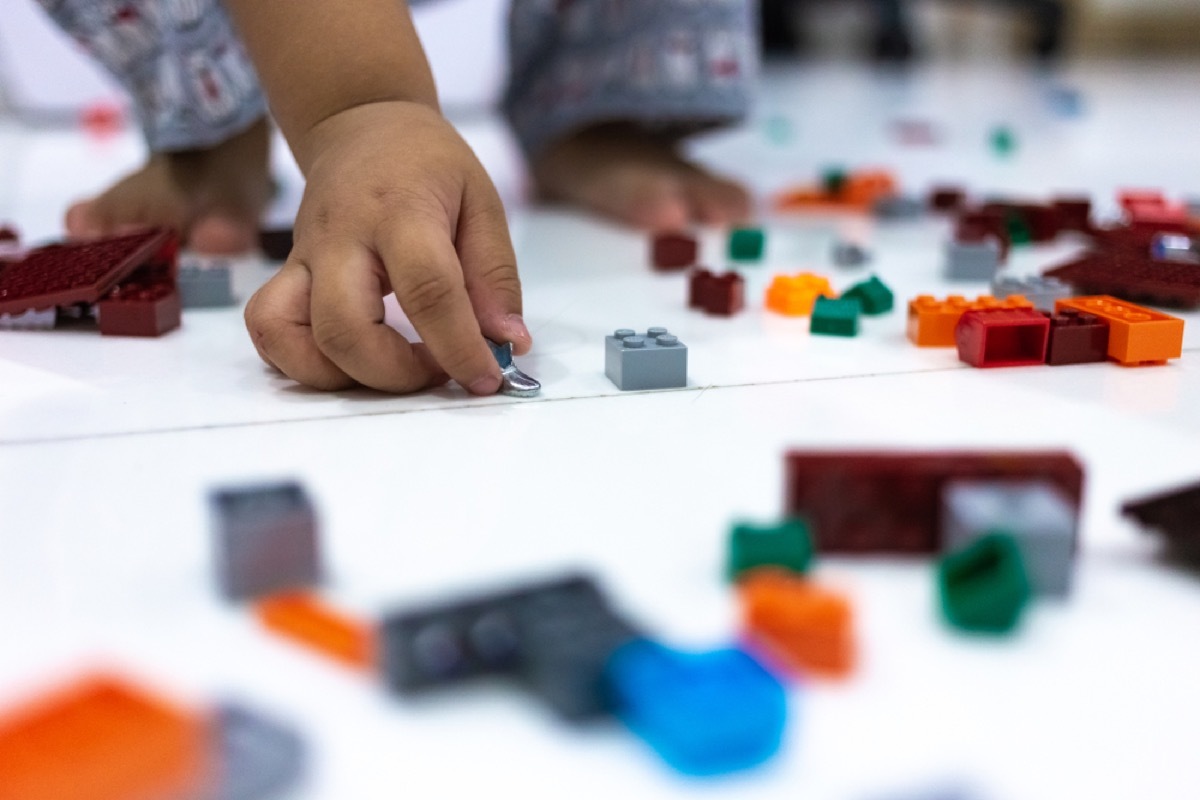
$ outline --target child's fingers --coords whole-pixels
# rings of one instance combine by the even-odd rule
[[[300,383],[323,390],[343,389],[354,385],[355,381],[322,353],[314,340],[310,315],[311,275],[297,262],[289,260],[251,299],[245,310],[245,323],[256,348],[265,361]]]
[[[408,393],[443,383],[447,377],[425,347],[414,346],[384,321],[383,288],[373,254],[362,245],[350,239],[320,244],[311,254],[310,270],[312,274],[312,331],[317,346],[337,367],[362,384],[387,392]]]
[[[472,393],[482,395],[494,394],[501,385],[500,369],[485,342],[466,288],[461,265],[444,221],[432,217],[426,212],[395,213],[376,236],[376,247],[385,265],[399,303],[440,366],[457,382]]]
[[[467,184],[460,213],[456,244],[469,295],[484,335],[498,342],[513,342],[515,353],[523,354],[531,348],[532,339],[522,317],[522,295],[515,254],[503,205],[492,183],[484,174]]]

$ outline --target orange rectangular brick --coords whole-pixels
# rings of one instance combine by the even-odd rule
[[[964,296],[952,295],[944,300],[939,300],[930,295],[921,295],[909,301],[906,331],[908,337],[915,345],[923,347],[952,347],[956,346],[955,329],[962,314],[969,310],[1033,308],[1032,302],[1020,295],[1010,295],[1002,300],[985,295],[969,301]]]
[[[0,719],[0,800],[172,800],[199,795],[206,775],[212,774],[210,732],[205,718],[173,706],[127,682],[107,675],[93,675],[41,698]]]
[[[257,618],[267,629],[348,666],[369,671],[376,663],[376,637],[374,629],[368,625],[328,606],[315,596],[304,593],[285,593],[261,599],[253,608]]]
[[[1068,298],[1057,301],[1054,310],[1072,309],[1092,314],[1109,324],[1108,357],[1124,365],[1160,364],[1181,356],[1184,325],[1183,319],[1146,308],[1114,297],[1101,295]]]
[[[852,608],[846,599],[803,578],[777,570],[766,568],[752,571],[739,581],[738,590],[742,604],[744,625],[750,637],[761,642],[787,665],[802,672],[829,677],[842,677],[853,671],[856,655],[854,640]]]

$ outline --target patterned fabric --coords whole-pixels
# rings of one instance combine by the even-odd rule
[[[512,0],[509,25],[511,76],[502,106],[524,150],[531,155],[563,135],[601,121],[631,121],[684,133],[734,121],[745,115],[756,66],[754,19],[750,0]],[[266,113],[266,103],[252,65],[219,0],[38,0],[48,13],[130,91],[150,148],[158,152],[210,147],[242,131]]]

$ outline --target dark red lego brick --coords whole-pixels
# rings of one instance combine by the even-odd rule
[[[276,261],[286,261],[293,247],[294,239],[294,232],[292,228],[261,229],[258,238],[260,248],[269,260]]]
[[[1200,307],[1200,270],[1195,265],[1183,262],[1153,260],[1150,253],[1150,236],[1146,236],[1144,249],[1133,247],[1131,242],[1141,240],[1141,234],[1122,234],[1111,238],[1103,249],[1090,252],[1057,267],[1044,272],[1045,276],[1057,278],[1069,284],[1081,295],[1110,295],[1136,303],[1185,309]],[[1114,240],[1122,243],[1114,246]]]
[[[1060,489],[1078,511],[1083,496],[1083,467],[1070,453],[1061,451],[976,451],[954,452],[904,451],[789,451],[785,457],[785,515],[807,519],[819,552],[849,554],[887,553],[916,555],[938,552],[941,545],[940,517],[942,488],[951,480],[1046,480]]]
[[[958,211],[963,205],[966,199],[966,192],[961,187],[937,186],[931,190],[928,201],[930,209],[941,212],[951,212]]]
[[[718,275],[706,269],[697,269],[690,274],[688,305],[712,315],[731,316],[744,309],[745,281],[741,275],[735,272],[728,272]]]
[[[1051,202],[1058,214],[1060,228],[1065,231],[1087,232],[1091,231],[1091,199],[1084,197],[1058,197]]]
[[[128,281],[117,287],[98,303],[99,329],[102,335],[157,337],[180,326],[182,308],[181,299],[173,282],[158,275]]]
[[[998,210],[974,209],[963,213],[958,217],[953,238],[961,242],[980,242],[987,238],[993,238],[999,243],[1001,262],[1006,261],[1011,247],[1011,241],[1004,214]]]
[[[1011,218],[1016,218],[1029,230],[1031,241],[1038,243],[1052,242],[1058,235],[1063,227],[1058,209],[1051,205],[1002,201],[993,201],[984,205],[981,210],[985,212],[998,213],[1006,223]]]
[[[0,243],[6,244],[19,242],[19,235],[15,228],[4,225],[0,225]]]
[[[1050,365],[1062,365],[1103,362],[1107,361],[1108,342],[1110,331],[1108,324],[1094,315],[1071,309],[1065,309],[1053,314],[1046,314],[1050,324],[1046,363]]]
[[[177,246],[174,234],[158,229],[120,237],[50,245],[29,251],[21,260],[0,262],[0,314],[19,314],[29,310],[95,303],[140,267],[155,262],[170,262],[172,281]]]
[[[955,338],[959,359],[975,367],[1000,367],[1041,365],[1045,363],[1050,322],[1041,312],[1031,308],[998,308],[967,311],[960,318],[955,329]]]
[[[1141,499],[1128,502],[1122,506],[1122,514],[1133,518],[1144,526],[1158,531],[1163,537],[1171,554],[1200,566],[1200,483],[1194,483]]]
[[[664,271],[685,269],[695,265],[698,257],[698,244],[695,238],[685,234],[672,233],[656,234],[652,241],[651,263],[654,269]]]

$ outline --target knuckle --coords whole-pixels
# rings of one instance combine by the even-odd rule
[[[417,278],[403,290],[402,305],[409,317],[415,320],[425,320],[439,316],[452,301],[454,296],[454,285],[444,276],[437,274],[428,274]]]
[[[337,361],[353,354],[359,349],[363,339],[363,330],[354,324],[338,319],[314,323],[313,328],[314,339],[319,349],[333,360]]]
[[[521,297],[521,283],[517,269],[514,264],[501,262],[491,262],[480,269],[479,280],[493,292],[502,296],[511,301],[519,301]]]

